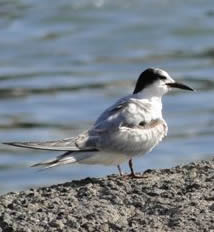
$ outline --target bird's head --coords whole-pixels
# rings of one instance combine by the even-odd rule
[[[163,70],[158,68],[149,68],[147,69],[141,73],[137,81],[133,94],[143,93],[147,93],[147,95],[155,96],[159,96],[160,97],[167,93],[170,89],[177,88],[186,90],[195,91],[190,87],[179,82],[175,82],[166,71]]]

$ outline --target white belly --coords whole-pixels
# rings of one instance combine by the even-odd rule
[[[129,160],[130,158],[130,157],[124,154],[105,152],[98,152],[96,153],[95,153],[90,157],[86,159],[79,161],[78,163],[86,164],[91,165],[95,164],[110,165],[117,165],[125,162]]]

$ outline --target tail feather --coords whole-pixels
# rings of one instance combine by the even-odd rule
[[[30,167],[41,167],[42,169],[46,169],[55,167],[61,165],[76,163],[77,162],[88,158],[92,156],[93,154],[92,152],[82,153],[67,151],[69,152],[67,152],[63,154],[58,156],[54,159],[49,160],[38,163],[35,164]]]

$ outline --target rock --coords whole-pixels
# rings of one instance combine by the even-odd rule
[[[36,189],[32,189],[18,193],[9,193],[0,197],[0,231],[21,232],[66,231],[78,231],[82,232],[91,231],[144,231],[148,232],[153,231],[214,231],[214,190],[213,186],[214,176],[214,159],[207,161],[200,161],[169,169],[155,170],[148,170],[142,175],[146,178],[138,179],[122,178],[118,176],[114,175],[103,178],[87,178],[83,180],[70,182],[58,185]]]

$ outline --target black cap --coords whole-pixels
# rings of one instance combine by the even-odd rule
[[[133,94],[135,94],[141,91],[147,87],[152,84],[156,81],[162,79],[160,80],[164,80],[168,78],[165,76],[163,71],[159,69],[155,68],[149,68],[147,69],[141,73],[137,81]]]

